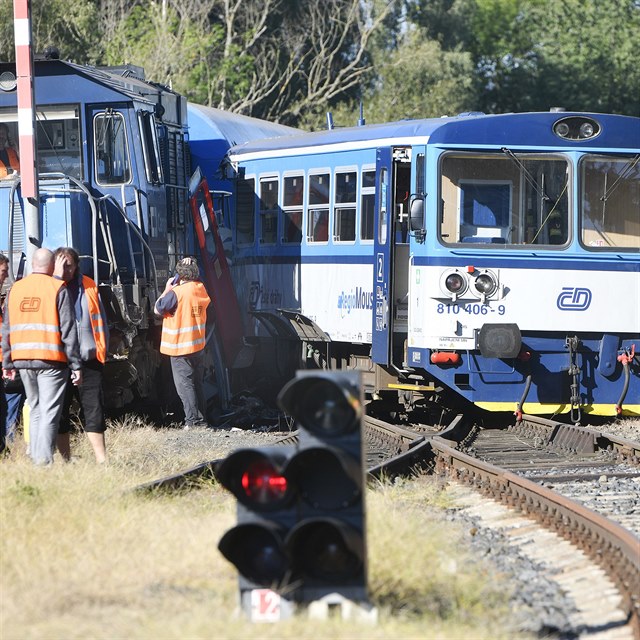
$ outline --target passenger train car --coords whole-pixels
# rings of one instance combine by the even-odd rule
[[[249,140],[296,131],[290,128],[187,103],[186,99],[168,88],[145,80],[143,70],[132,66],[105,69],[83,66],[55,59],[35,59],[34,82],[36,109],[36,154],[39,179],[39,237],[27,237],[29,206],[22,196],[19,172],[0,180],[0,251],[10,257],[10,284],[29,270],[26,262],[29,246],[72,246],[81,254],[80,270],[96,280],[109,317],[111,339],[105,377],[106,404],[111,407],[123,407],[133,399],[151,398],[158,391],[159,321],[153,317],[152,307],[179,259],[188,254],[206,256],[203,270],[220,274],[220,262],[212,241],[213,207],[221,211],[230,186],[219,173],[220,163],[230,146]],[[16,69],[14,63],[0,63],[0,123],[5,123],[14,142],[18,142],[18,123]],[[198,199],[193,200],[198,183],[189,185],[193,175],[205,177],[207,186]],[[213,333],[211,342],[215,344],[219,336]]]
[[[554,110],[544,113],[490,115],[469,113],[453,117],[369,125],[248,142],[229,150],[227,174],[235,183],[229,260],[248,339],[268,347],[270,372],[286,379],[298,365],[363,369],[371,397],[387,412],[461,407],[465,403],[493,412],[563,415],[576,424],[603,416],[640,415],[640,241],[640,118]]]

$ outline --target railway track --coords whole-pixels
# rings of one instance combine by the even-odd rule
[[[463,429],[459,424],[431,439],[436,473],[452,478],[509,507],[522,513],[570,542],[601,567],[614,584],[621,599],[619,603],[631,636],[640,639],[640,540],[637,535],[640,525],[637,488],[640,466],[640,444],[581,427],[575,427],[528,416],[521,423],[508,429]],[[582,498],[604,478],[623,481],[612,484],[623,486],[620,499],[635,501],[622,520],[612,507],[618,500],[603,500],[597,511]]]
[[[397,426],[367,415],[364,426],[368,472],[373,477],[391,476],[426,470],[451,479],[522,514],[543,529],[555,533],[582,551],[589,561],[602,567],[605,592],[616,591],[620,600],[616,610],[621,610],[624,619],[609,623],[618,632],[621,624],[628,634],[603,637],[640,638],[640,492],[640,444],[582,427],[570,426],[526,415],[521,422],[504,429],[483,429],[469,424],[459,415],[445,428],[427,425]],[[180,489],[203,478],[214,478],[217,461],[211,461],[173,476],[142,485],[139,489]],[[277,444],[292,444],[298,438],[294,431]],[[575,561],[583,577],[586,570],[580,562]],[[547,534],[537,533],[541,539]]]

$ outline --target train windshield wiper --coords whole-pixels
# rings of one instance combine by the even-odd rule
[[[511,159],[522,172],[527,182],[540,198],[542,202],[550,200],[549,196],[539,186],[535,178],[520,159],[509,149],[502,146],[501,151],[510,159]]]
[[[640,160],[640,154],[638,154],[623,166],[618,175],[617,179],[615,179],[611,186],[607,187],[607,181],[608,173],[604,173],[604,192],[600,199],[602,203],[601,218],[601,223],[604,228],[605,222],[605,217],[607,201],[623,180],[625,180],[631,173]]]

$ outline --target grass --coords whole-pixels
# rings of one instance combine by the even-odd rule
[[[441,519],[438,508],[447,504],[447,493],[429,478],[373,485],[368,492],[369,579],[371,599],[380,612],[377,626],[351,621],[311,621],[301,616],[276,624],[253,625],[237,614],[237,575],[216,549],[219,538],[235,521],[234,499],[212,482],[183,494],[140,494],[126,490],[141,482],[192,466],[198,460],[166,454],[166,432],[155,430],[132,418],[112,424],[108,433],[109,465],[95,465],[86,438],[73,438],[72,447],[79,455],[77,463],[36,467],[18,450],[0,463],[0,639],[5,640],[56,639],[291,638],[398,638],[479,639],[514,638],[504,623],[508,618],[507,599],[501,579],[479,560],[468,561],[463,530]]]

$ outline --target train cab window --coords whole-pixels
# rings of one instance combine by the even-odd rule
[[[356,229],[357,175],[356,171],[350,171],[348,172],[337,172],[335,178],[334,205],[334,218],[335,222],[334,235],[334,239],[340,242],[355,241]]]
[[[447,244],[460,243],[494,248],[512,245],[538,245],[565,246],[569,238],[569,165],[564,157],[514,153],[504,149],[501,154],[447,154],[441,162],[441,185],[440,238]]]
[[[278,178],[260,179],[260,239],[263,244],[275,244],[277,237],[278,203]]]
[[[239,177],[237,181],[236,231],[236,240],[239,245],[246,244],[253,244],[255,239],[255,203],[256,199],[255,182],[255,178],[247,178]]]
[[[142,149],[144,158],[145,170],[147,181],[152,184],[160,184],[164,181],[163,177],[161,157],[156,125],[156,121],[153,113],[145,111],[138,112],[138,118],[142,144]]]
[[[328,173],[313,174],[309,176],[308,209],[308,219],[307,238],[308,242],[328,242],[330,189],[330,174]]]
[[[640,155],[632,156],[601,156],[587,155],[580,160],[580,202],[581,240],[584,246],[594,249],[640,249]]]
[[[374,236],[375,188],[375,170],[366,170],[362,172],[362,180],[360,202],[361,217],[360,222],[360,240],[373,240]]]
[[[300,175],[294,176],[285,176],[283,182],[283,242],[297,244],[301,243],[302,235],[303,206],[304,188],[304,176]]]
[[[123,114],[111,111],[95,115],[94,123],[95,159],[96,181],[102,185],[127,184],[131,179],[131,172],[129,152],[127,141],[125,122]]]
[[[79,110],[76,105],[61,105],[38,109],[37,114],[36,138],[38,162],[38,171],[43,174],[50,173],[61,173],[79,179],[83,179],[83,173],[80,138],[80,123],[78,114]]]

